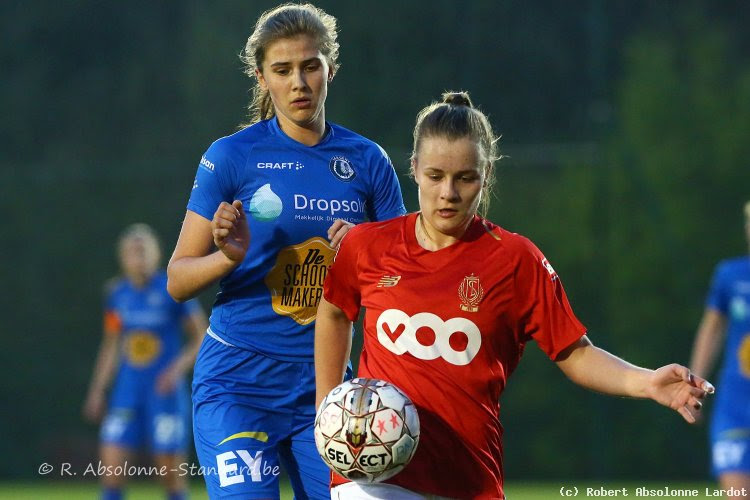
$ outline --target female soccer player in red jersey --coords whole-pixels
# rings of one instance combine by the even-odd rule
[[[502,428],[499,422],[499,398],[527,343],[532,338],[574,383],[607,394],[652,399],[679,412],[685,420],[692,423],[705,395],[714,391],[712,385],[676,363],[653,371],[635,366],[593,345],[571,310],[559,277],[545,256],[527,238],[503,229],[477,215],[478,208],[488,205],[497,142],[486,116],[473,106],[467,93],[449,93],[419,113],[415,129],[411,171],[418,186],[420,211],[384,222],[370,223],[354,227],[345,237],[327,277],[315,328],[315,358],[318,404],[331,389],[342,381],[351,346],[350,331],[362,305],[366,308],[359,376],[388,380],[402,389],[417,406],[421,429],[420,444],[412,461],[400,474],[378,485],[351,484],[336,475],[333,480],[332,498],[503,498]]]

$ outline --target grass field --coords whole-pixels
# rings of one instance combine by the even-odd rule
[[[548,500],[558,498],[623,498],[622,489],[624,488],[630,498],[693,498],[717,500],[724,497],[714,490],[714,483],[690,483],[666,480],[659,482],[583,482],[579,481],[559,482],[511,482],[506,485],[506,494],[509,500]],[[0,499],[5,500],[80,500],[98,498],[98,486],[94,483],[49,482],[31,483],[0,483]],[[130,500],[149,500],[163,498],[162,492],[156,485],[149,483],[134,483],[128,487],[126,498]],[[201,500],[207,498],[203,485],[197,482],[192,484],[190,499]],[[283,483],[281,499],[292,499],[293,495],[289,486]],[[697,490],[698,496],[685,495],[692,490]],[[614,495],[615,490],[620,490],[618,495]],[[639,493],[638,488],[647,489]],[[682,496],[677,495],[682,491]]]

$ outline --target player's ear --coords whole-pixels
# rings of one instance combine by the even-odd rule
[[[268,90],[268,87],[262,72],[260,69],[256,68],[255,71],[255,75],[258,82],[262,90]]]

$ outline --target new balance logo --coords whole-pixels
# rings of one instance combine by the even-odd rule
[[[396,286],[401,278],[401,275],[395,276],[384,275],[379,281],[376,287],[378,288],[387,287],[391,287]]]

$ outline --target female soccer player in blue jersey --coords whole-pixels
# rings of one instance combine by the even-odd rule
[[[188,299],[219,279],[220,287],[210,319],[210,326],[197,360],[193,384],[194,439],[211,498],[277,498],[280,465],[286,469],[297,498],[329,498],[329,472],[316,452],[313,436],[315,390],[313,358],[314,322],[323,282],[337,245],[351,224],[368,220],[383,220],[406,213],[396,175],[389,158],[378,145],[325,119],[325,103],[329,84],[337,70],[338,47],[335,18],[311,5],[286,4],[268,11],[260,17],[242,55],[248,76],[257,80],[251,110],[253,124],[212,144],[200,161],[180,236],[168,268],[170,294],[179,301]]]
[[[734,497],[746,496],[750,490],[750,255],[745,255],[720,262],[714,273],[703,316],[696,336],[691,363],[691,370],[701,376],[707,376],[711,371],[723,342],[725,355],[721,370],[717,396],[710,429],[713,469],[720,482],[721,488],[738,492]],[[746,238],[750,247],[750,201],[744,207]]]
[[[178,473],[187,449],[190,420],[188,387],[184,376],[194,363],[207,323],[205,316],[196,300],[178,304],[166,292],[166,272],[158,270],[160,251],[155,232],[146,224],[134,224],[124,231],[118,242],[119,258],[123,276],[108,283],[105,299],[104,320],[104,334],[83,412],[87,419],[98,422],[104,414],[106,403],[106,390],[114,378],[114,383],[109,399],[109,408],[102,424],[100,458],[105,471],[101,476],[104,500],[120,499],[127,474],[121,468],[143,444],[147,444],[153,454],[157,468],[164,468],[163,480],[169,498],[174,500],[186,498],[186,475]],[[189,334],[190,340],[186,345],[183,341],[183,333]]]

